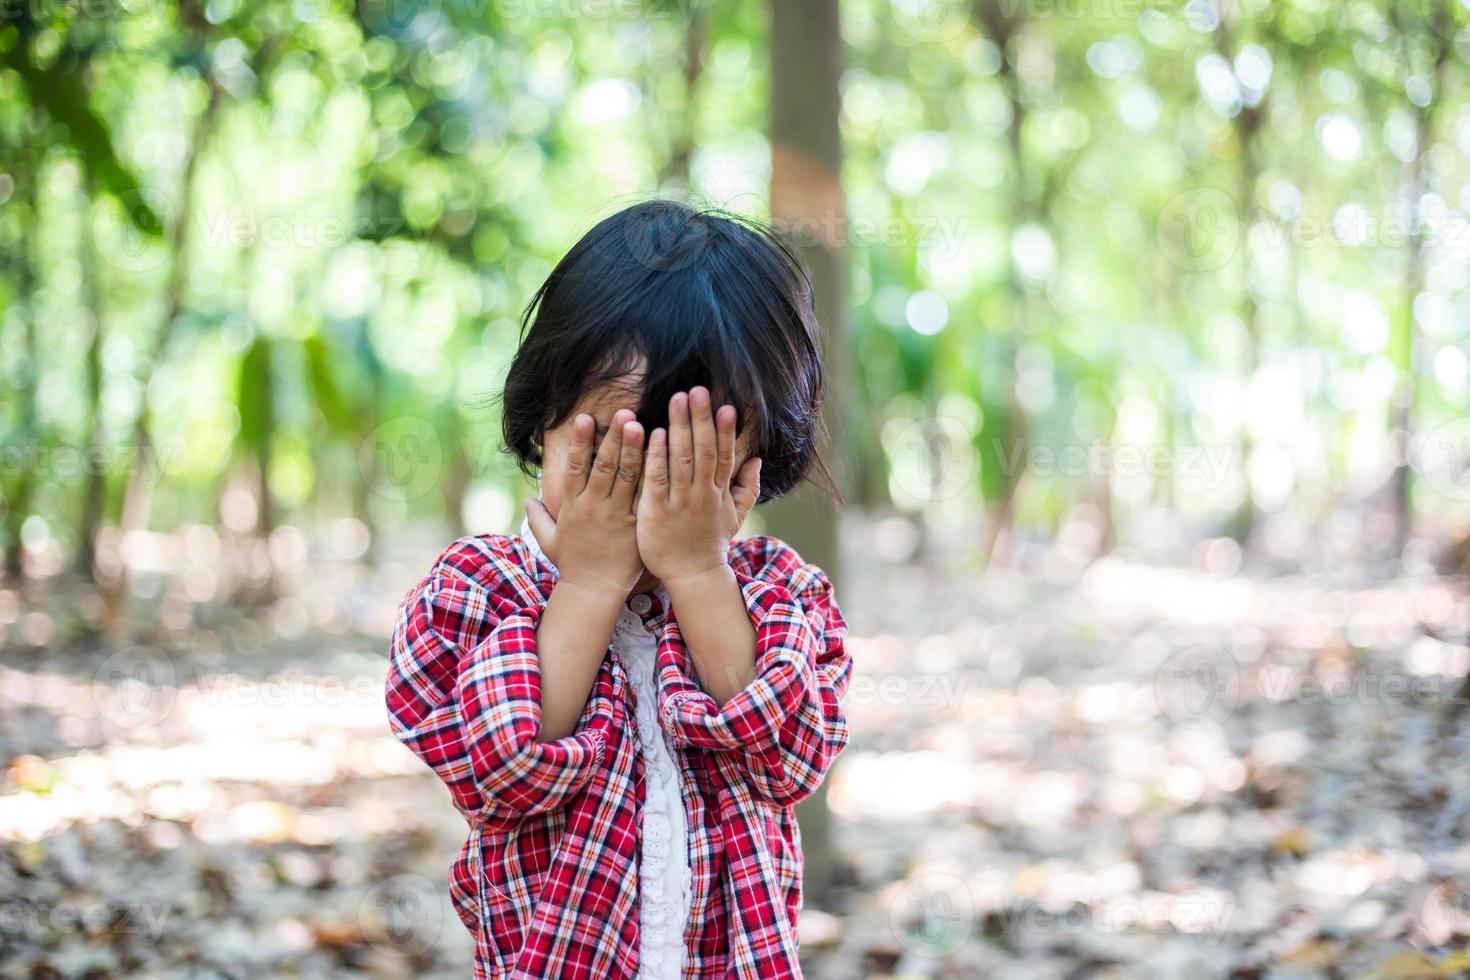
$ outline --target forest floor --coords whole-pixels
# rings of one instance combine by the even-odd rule
[[[1470,715],[1458,683],[1470,667],[1464,580],[1378,580],[1339,569],[1327,574],[1222,575],[1116,557],[1029,573],[851,561],[838,589],[856,668],[846,702],[853,737],[827,782],[840,870],[829,913],[809,911],[802,924],[806,972],[819,980],[861,977],[1127,978],[1415,978],[1470,974]],[[0,976],[468,976],[470,941],[448,904],[444,878],[464,835],[442,787],[388,733],[381,704],[387,634],[398,601],[433,558],[424,550],[304,565],[300,540],[224,559],[206,531],[154,543],[155,572],[136,581],[127,634],[108,643],[89,632],[109,615],[99,597],[63,579],[0,593],[0,766]],[[275,567],[277,599],[249,602],[264,567]]]

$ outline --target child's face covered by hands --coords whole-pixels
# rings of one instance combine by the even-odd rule
[[[714,406],[709,389],[696,385],[687,392],[676,392],[669,403],[669,429],[657,428],[651,434],[644,462],[642,494],[638,498],[636,537],[644,568],[668,584],[678,580],[692,581],[725,568],[729,544],[759,497],[760,458],[740,459],[736,436],[736,409],[730,405]]]
[[[604,486],[611,501],[598,504],[596,510],[618,510],[624,497],[637,524],[636,538],[643,570],[631,592],[652,589],[666,574],[680,574],[724,556],[724,550],[753,505],[758,493],[759,461],[750,457],[747,435],[735,440],[735,407],[713,405],[707,388],[678,393],[670,400],[669,428],[646,433],[634,419],[642,393],[642,373],[636,371],[587,393],[564,423],[544,432],[540,501],[527,501],[528,516],[542,548],[565,576],[559,555],[566,547],[554,538],[566,504]],[[581,498],[575,520],[582,533],[600,533],[586,522],[597,521]],[[608,526],[599,546],[622,551],[623,529]],[[601,466],[609,469],[602,482],[589,477]],[[635,482],[631,495],[618,491],[629,479]],[[650,470],[654,474],[655,492],[648,500]],[[620,523],[608,512],[607,523]]]

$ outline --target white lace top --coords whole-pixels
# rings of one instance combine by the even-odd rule
[[[678,980],[682,973],[684,957],[683,937],[691,903],[691,877],[688,859],[686,814],[681,773],[657,718],[656,639],[645,627],[639,613],[648,611],[648,596],[634,594],[620,611],[613,635],[613,646],[637,694],[636,722],[645,768],[646,799],[642,815],[642,846],[640,852],[640,944],[638,977],[642,980]],[[522,520],[520,536],[546,562],[527,520]]]

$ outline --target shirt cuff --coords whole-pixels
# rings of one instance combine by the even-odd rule
[[[545,605],[540,604],[523,608],[503,618],[489,635],[467,655],[459,680],[470,763],[486,802],[529,813],[554,807],[582,788],[602,761],[612,711],[596,681],[575,731],[564,737],[543,742],[538,739],[541,729],[541,693],[537,630]]]
[[[677,745],[716,750],[756,749],[775,743],[784,724],[802,702],[815,678],[817,642],[800,607],[785,586],[757,579],[737,569],[733,569],[756,632],[755,679],[722,706],[694,685],[669,697],[669,729]]]

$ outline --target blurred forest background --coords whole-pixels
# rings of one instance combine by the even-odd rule
[[[526,303],[559,256],[599,218],[636,200],[667,195],[772,221],[809,263],[829,340],[829,453],[849,499],[842,512],[806,491],[751,518],[833,572],[854,634],[853,745],[804,817],[811,870],[803,949],[814,976],[1457,976],[1470,965],[1470,727],[1464,714],[1470,560],[1470,11],[1461,0],[803,0],[726,4],[690,0],[0,0],[0,765],[0,972],[40,976],[463,975],[469,946],[442,893],[462,828],[386,731],[380,696],[395,604],[453,536],[515,530],[529,482],[500,448],[496,397]]]

